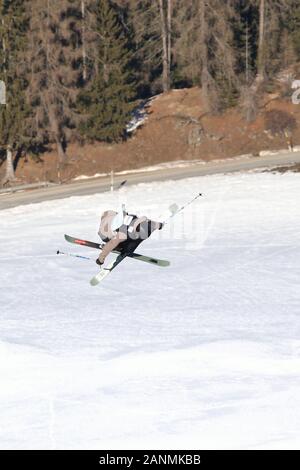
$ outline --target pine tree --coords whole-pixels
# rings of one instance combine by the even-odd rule
[[[76,11],[73,0],[36,0],[30,3],[30,24],[28,62],[30,66],[29,99],[34,115],[31,125],[31,132],[43,141],[56,144],[58,159],[58,177],[67,160],[66,144],[72,133],[75,123],[75,114],[73,110],[77,94],[77,86],[79,73],[77,64],[79,53],[76,40],[78,34],[74,25],[74,14],[76,17]]]
[[[101,0],[97,2],[96,16],[97,20],[96,29],[98,39],[97,48],[96,68],[97,72],[89,87],[81,92],[78,99],[78,109],[86,115],[80,127],[81,133],[88,138],[102,141],[115,142],[125,138],[127,124],[134,106],[135,87],[131,77],[130,66],[131,56],[127,46],[127,41],[124,35],[116,13],[108,0]]]
[[[253,38],[256,38],[257,30],[257,13],[253,4],[247,0],[239,0],[235,5],[236,16],[237,20],[233,25],[234,39],[237,55],[237,73],[239,76],[241,83],[247,85],[252,81],[256,65],[256,57],[255,52],[256,44]]]
[[[26,140],[26,117],[28,116],[29,110],[26,105],[25,92],[27,84],[25,75],[26,71],[23,57],[26,40],[26,33],[27,19],[25,13],[24,4],[24,0],[0,0],[0,79],[5,83],[6,89],[6,105],[0,105],[0,143],[2,151],[6,152],[6,174],[4,178],[4,183],[8,182],[14,179],[14,158],[21,150]]]
[[[171,64],[171,33],[170,29],[171,21],[171,1],[166,2],[161,0],[128,0],[127,5],[128,11],[126,24],[131,34],[132,47],[134,51],[134,59],[135,73],[137,80],[138,90],[141,96],[145,97],[163,91],[167,91],[171,84],[170,74]]]
[[[73,46],[72,55],[75,66],[79,72],[78,79],[78,86],[79,88],[85,85],[93,74],[96,55],[96,50],[95,45],[97,39],[95,33],[95,0],[68,0],[68,1],[64,10],[63,17],[67,26],[67,33],[69,36],[69,41]]]

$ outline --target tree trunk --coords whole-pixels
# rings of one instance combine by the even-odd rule
[[[82,75],[84,82],[87,80],[87,68],[86,61],[87,57],[86,50],[86,46],[85,27],[86,29],[85,20],[86,22],[85,13],[85,0],[81,0],[81,4],[82,24],[82,57],[83,67],[83,71]]]
[[[15,174],[13,160],[13,154],[12,149],[10,145],[7,146],[6,155],[6,171],[5,176],[3,180],[3,184],[14,180],[15,178]]]
[[[62,143],[60,139],[56,139],[57,155],[58,155],[57,166],[57,173],[58,179],[61,183],[61,172],[66,164],[66,154],[63,147]]]
[[[167,42],[168,58],[168,62],[169,76],[170,78],[171,61],[171,57],[172,45],[171,41],[172,23],[172,0],[167,0],[168,4],[167,9]]]
[[[162,75],[163,83],[163,91],[165,92],[169,91],[170,87],[169,72],[169,68],[168,55],[169,57],[168,48],[168,35],[166,17],[164,8],[164,4],[163,0],[159,0],[160,15],[161,29],[162,39],[162,43],[163,49],[162,47],[163,55],[162,57],[163,61],[163,71]]]
[[[57,150],[59,165],[61,166],[65,165],[67,161],[66,154],[64,150],[62,142],[60,138],[58,137],[55,138],[55,139]]]
[[[245,116],[248,123],[256,119],[258,110],[258,103],[262,85],[265,79],[265,14],[266,0],[260,0],[259,9],[259,29],[258,48],[257,71],[255,79],[251,85],[251,86],[245,88],[242,99],[242,107],[244,108]]]
[[[58,121],[56,117],[54,109],[52,104],[44,102],[46,107],[51,129],[56,145],[57,149],[58,163],[58,169],[60,170],[67,162],[67,158],[66,153],[63,147],[62,140],[62,136],[60,130]]]
[[[260,19],[259,20],[259,29],[258,50],[258,56],[257,73],[260,77],[264,78],[265,72],[265,0],[260,0],[259,15]]]
[[[249,74],[250,69],[249,64],[249,56],[250,58],[249,49],[249,30],[248,21],[247,19],[246,28],[246,44],[245,59],[246,65],[245,63],[246,75],[246,84],[250,83],[249,82],[250,72]]]
[[[207,40],[207,27],[205,14],[206,12],[206,7],[205,0],[201,0],[199,4],[200,8],[200,30],[201,52],[201,60],[202,64],[201,73],[201,83],[202,91],[203,103],[208,109],[210,108],[209,103],[209,88],[208,90],[209,82],[208,59],[208,54],[206,38]]]

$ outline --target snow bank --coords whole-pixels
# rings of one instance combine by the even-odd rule
[[[198,448],[298,448],[300,443],[300,329],[299,312],[300,242],[299,174],[245,174],[206,177],[125,187],[118,192],[53,201],[1,211],[0,278],[1,315],[0,359],[0,447],[17,449],[46,448],[55,449]],[[118,207],[121,201],[132,211],[158,218],[172,202],[185,203],[200,190],[204,195],[161,232],[155,234],[139,248],[140,252],[170,259],[170,268],[162,269],[127,259],[101,286],[91,288],[88,282],[98,267],[91,261],[56,256],[57,249],[95,256],[96,251],[69,245],[63,239],[63,233],[96,240],[99,215],[104,209]]]

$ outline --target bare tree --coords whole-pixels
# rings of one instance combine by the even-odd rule
[[[153,86],[155,92],[161,89],[168,91],[171,86],[172,42],[173,33],[172,30],[173,8],[174,0],[114,0],[115,3],[122,7],[126,6],[128,13],[125,26],[133,33],[132,41],[135,51],[135,55],[137,67],[137,74],[144,86]]]
[[[203,103],[208,110],[217,110],[222,108],[223,104],[224,87],[230,88],[236,86],[237,77],[235,68],[236,54],[234,48],[231,21],[235,14],[231,0],[191,0],[188,6],[184,0],[177,0],[174,6],[174,20],[176,40],[174,47],[175,62],[180,71],[182,77],[195,84],[201,84]]]
[[[164,92],[169,91],[170,87],[170,80],[171,58],[171,30],[172,0],[167,0],[166,2],[163,0],[158,0],[159,5],[160,17],[160,22],[162,45],[162,60],[163,70],[162,74],[163,90]]]
[[[82,64],[83,72],[82,74],[84,83],[87,79],[87,62],[86,41],[86,5],[85,0],[81,0],[81,12],[82,26],[81,30],[82,32]]]
[[[169,74],[171,69],[172,51],[172,0],[167,0],[167,42],[168,54],[168,58]]]
[[[212,78],[209,72],[208,63],[208,41],[207,33],[208,35],[207,20],[207,6],[205,0],[200,0],[198,5],[199,9],[200,27],[200,46],[201,76],[202,95],[204,104],[208,109],[210,107],[209,90],[210,85],[212,81]]]
[[[247,82],[245,87],[242,88],[241,97],[241,104],[244,110],[245,117],[248,122],[255,119],[257,115],[260,96],[263,90],[263,86],[270,71],[270,64],[273,69],[276,64],[276,55],[279,55],[279,44],[280,38],[279,29],[279,22],[287,12],[290,0],[251,0],[250,3],[257,7],[259,20],[257,44],[257,57],[256,74],[252,83]]]
[[[13,154],[12,150],[11,145],[9,142],[6,146],[6,166],[5,175],[3,181],[4,185],[8,182],[13,181],[15,178],[15,174],[13,160]],[[7,78],[7,66],[6,68],[5,61],[6,63],[5,57],[7,53],[6,38],[6,33],[2,34],[2,54],[4,67],[3,68],[4,76],[6,80]],[[6,28],[4,16],[1,21],[2,25],[2,33],[5,32]],[[0,106],[6,106],[5,112],[7,109],[7,103],[6,103]]]
[[[6,151],[6,169],[4,179],[4,181],[2,182],[6,183],[14,180],[15,178],[15,174],[13,160],[13,154],[10,145],[8,145]]]
[[[72,105],[75,101],[76,95],[75,83],[78,77],[78,72],[72,68],[72,59],[76,57],[77,51],[73,49],[70,37],[70,31],[68,14],[69,0],[35,0],[30,6],[31,10],[29,58],[31,65],[31,73],[28,96],[34,111],[34,117],[31,124],[36,130],[37,135],[49,136],[50,141],[54,141],[57,149],[59,174],[61,167],[67,162],[65,147],[68,125],[74,116],[72,112]]]
[[[80,0],[80,7],[81,25],[79,31],[81,46],[81,54],[80,52],[82,67],[82,79],[84,84],[94,75],[97,73],[98,63],[99,58],[98,55],[97,44],[96,23],[96,9],[97,5],[95,0]]]
[[[258,50],[257,57],[258,55],[257,68],[257,76],[259,76],[263,79],[265,75],[265,27],[266,5],[265,0],[260,0],[259,3],[259,29],[258,46]]]
[[[26,45],[26,35],[25,30],[27,25],[25,7],[25,2],[20,0],[14,0],[7,2],[0,0],[0,12],[1,16],[0,31],[0,77],[3,81],[6,90],[5,104],[2,104],[0,110],[0,145],[6,154],[6,169],[5,176],[2,183],[5,184],[15,179],[14,158],[22,148],[26,139],[25,133],[27,112],[25,101],[25,95],[26,81],[24,77],[26,73],[26,64],[24,60],[24,52]]]

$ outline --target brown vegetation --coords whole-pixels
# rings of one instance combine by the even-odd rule
[[[81,145],[73,143],[68,147],[69,162],[61,176],[64,182],[83,174],[92,176],[97,173],[107,173],[111,171],[118,171],[134,169],[169,161],[201,159],[205,161],[228,158],[244,154],[257,154],[262,150],[289,148],[284,132],[272,134],[266,130],[265,113],[269,116],[284,116],[291,122],[300,123],[300,106],[293,105],[292,102],[266,95],[260,104],[261,112],[255,121],[248,123],[238,107],[232,108],[220,115],[215,115],[203,112],[201,90],[197,87],[189,89],[174,90],[157,96],[148,107],[148,117],[143,126],[135,131],[131,138],[127,142],[109,145],[100,143]],[[52,152],[47,153],[37,161],[29,157],[20,160],[16,172],[17,182],[57,181],[56,152],[54,147]],[[293,130],[293,137],[294,145],[300,144],[300,126]],[[4,170],[4,164],[0,168],[0,177]]]

